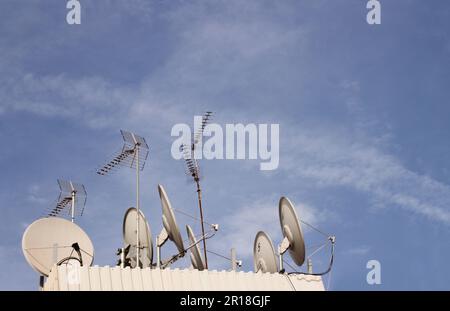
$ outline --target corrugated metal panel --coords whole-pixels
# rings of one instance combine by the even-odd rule
[[[102,290],[101,282],[102,282],[100,275],[99,267],[97,266],[92,266],[94,267],[90,267],[89,272],[90,286],[92,291],[98,291]]]
[[[135,269],[105,266],[81,267],[71,268],[63,265],[61,266],[54,266],[44,286],[45,291],[62,290],[78,291],[99,290],[107,291],[112,290],[119,291],[144,290],[148,291],[159,290],[201,291],[205,290],[218,291],[245,291],[249,290],[258,291],[288,291],[297,290],[301,291],[314,290],[322,291],[324,288],[321,277],[316,276],[279,274],[225,271],[201,271],[190,269]]]
[[[111,274],[110,272],[111,270],[109,266],[105,266],[100,268],[100,274],[101,284],[102,290],[107,291],[111,291],[112,289],[111,278]]]
[[[119,267],[115,267],[110,269],[111,276],[112,290],[115,291],[121,291],[123,290],[121,274],[121,268]]]

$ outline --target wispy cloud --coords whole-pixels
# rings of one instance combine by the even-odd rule
[[[339,186],[348,187],[365,193],[388,206],[397,206],[414,214],[428,217],[429,219],[442,222],[448,225],[450,224],[450,187],[433,179],[428,176],[420,175],[404,167],[398,159],[382,151],[375,146],[348,138],[343,135],[331,134],[332,130],[319,135],[306,131],[301,132],[290,138],[290,145],[296,147],[288,149],[285,158],[287,164],[284,169],[291,171],[300,176],[314,181],[319,186]]]
[[[237,106],[224,107],[222,95],[232,89],[240,89],[247,81],[267,74],[259,68],[262,63],[274,62],[278,68],[284,68],[285,62],[291,61],[292,50],[300,53],[307,39],[306,28],[293,27],[288,23],[273,16],[266,16],[267,12],[261,5],[234,2],[230,4],[220,3],[228,9],[220,14],[210,12],[208,6],[197,4],[185,4],[174,10],[165,13],[164,18],[179,39],[173,53],[168,56],[166,64],[138,84],[128,87],[117,85],[99,76],[93,77],[71,78],[62,74],[41,76],[29,73],[13,76],[0,87],[0,113],[11,111],[24,111],[47,117],[69,118],[81,120],[91,127],[107,127],[126,122],[141,124],[152,128],[181,119],[185,105],[200,106],[206,104],[217,107],[221,114],[234,116]],[[366,111],[361,96],[361,82],[353,79],[345,79],[338,85],[342,94],[342,108],[349,111],[357,132],[346,130],[341,131],[339,125],[319,126],[315,129],[307,128],[301,124],[292,125],[292,131],[285,136],[288,124],[283,124],[281,168],[307,179],[315,181],[318,186],[339,186],[350,187],[371,196],[380,205],[397,206],[409,211],[450,225],[450,187],[427,176],[420,175],[408,169],[397,158],[382,150],[378,144],[379,138],[364,134],[368,127],[375,127],[380,123]],[[130,10],[143,9],[152,11],[144,2],[135,1],[128,5]],[[257,98],[263,84],[259,85],[254,79],[252,85],[258,86],[258,91],[251,89],[241,95]],[[282,6],[276,5],[274,11],[281,10]]]
[[[38,76],[31,74],[24,74],[23,76],[15,77],[10,79],[0,88],[0,98],[3,110],[7,110],[33,113],[41,116],[74,119],[86,122],[89,126],[96,127],[103,127],[110,124],[119,115],[126,109],[128,103],[133,100],[132,91],[111,85],[109,82],[99,77],[89,77],[78,79],[72,79],[63,75],[51,76]]]

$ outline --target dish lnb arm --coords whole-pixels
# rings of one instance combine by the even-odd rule
[[[161,248],[166,241],[168,240],[169,236],[167,231],[163,226],[163,228],[160,233],[156,238],[156,242],[157,258],[156,266],[159,268],[161,264],[161,256],[160,252]]]

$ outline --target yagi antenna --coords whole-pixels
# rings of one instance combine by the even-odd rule
[[[200,127],[195,132],[193,136],[192,141],[190,146],[182,145],[181,148],[185,162],[187,170],[187,174],[191,176],[196,184],[197,188],[198,199],[198,203],[200,214],[201,227],[202,231],[202,236],[205,236],[204,220],[203,215],[202,203],[200,181],[200,168],[197,160],[195,154],[201,141],[206,126],[210,120],[212,115],[212,111],[207,111],[202,117],[202,122]],[[206,239],[203,239],[203,248],[205,263],[205,268],[208,269],[207,251],[206,244]]]
[[[121,151],[113,157],[114,158],[97,170],[97,174],[104,176],[110,173],[121,166],[125,166],[136,170],[136,247],[136,266],[139,267],[139,252],[141,247],[140,240],[140,230],[139,226],[140,220],[139,187],[139,172],[143,170],[149,151],[149,147],[144,138],[128,131],[120,130],[124,143]]]
[[[202,117],[202,122],[200,128],[196,129],[196,131],[194,134],[193,144],[196,145],[199,143],[202,137],[206,126],[210,120],[212,116],[212,112],[210,111],[206,111]],[[196,146],[192,146],[192,149],[196,148],[194,147]]]
[[[71,217],[71,221],[74,222],[75,216],[76,214],[82,216],[86,204],[87,194],[84,185],[68,181],[58,179],[57,181],[60,189],[60,194],[57,201],[56,206],[50,210],[47,216],[54,217],[59,216],[63,211],[68,209]],[[77,206],[79,211],[77,212]]]
[[[128,131],[120,130],[124,143],[123,147],[119,152],[114,155],[112,159],[97,170],[97,174],[104,176],[109,174],[122,167],[136,168],[142,171],[144,168],[147,157],[149,152],[149,148],[144,138]]]

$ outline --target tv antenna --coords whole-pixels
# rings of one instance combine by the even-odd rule
[[[140,218],[139,183],[140,185],[139,176],[139,172],[143,170],[149,152],[149,148],[144,138],[128,131],[120,130],[124,143],[124,144],[120,152],[115,155],[113,159],[97,170],[97,174],[102,175],[106,175],[117,169],[121,166],[125,166],[136,170],[136,223],[136,266],[139,267],[139,251],[141,247],[140,240],[140,223]]]
[[[22,238],[22,249],[26,260],[30,265],[34,269],[43,276],[48,276],[54,264],[59,265],[66,264],[72,267],[77,260],[80,266],[88,266],[92,265],[94,254],[94,247],[88,235],[76,224],[60,217],[48,217],[39,219],[30,224],[25,231]]]
[[[76,183],[69,181],[58,179],[57,181],[60,189],[60,193],[55,207],[49,211],[48,216],[52,217],[59,216],[64,209],[69,209],[69,213],[72,222],[74,222],[77,206],[79,211],[77,215],[82,216],[86,203],[87,198],[87,194],[84,185]]]
[[[206,126],[210,120],[212,115],[212,111],[207,111],[202,117],[201,125],[192,136],[191,146],[183,145],[181,147],[186,164],[187,172],[193,179],[196,184],[197,188],[198,199],[198,203],[200,214],[200,219],[202,232],[202,236],[205,237],[204,219],[203,215],[202,202],[200,182],[200,170],[196,155],[198,148],[202,146],[202,139],[204,130]],[[206,239],[203,239],[203,250],[205,262],[205,268],[208,269],[207,251],[206,244]]]

